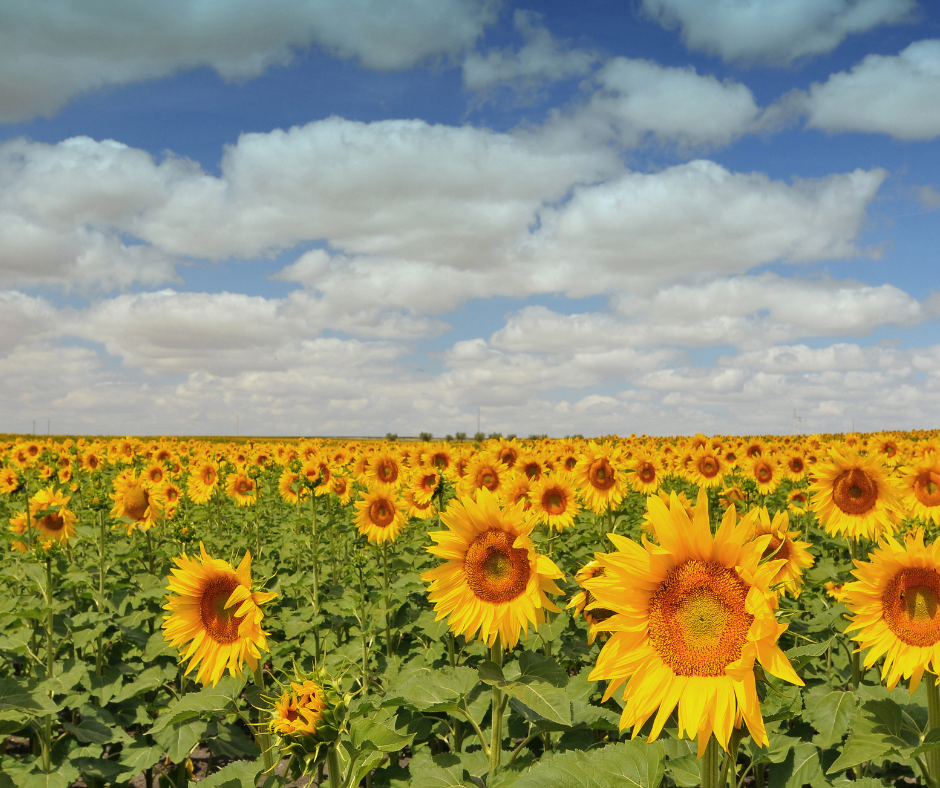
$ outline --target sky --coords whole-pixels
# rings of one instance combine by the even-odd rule
[[[143,435],[365,436],[476,433],[579,435],[774,434],[940,428],[940,4],[923,0],[395,0],[97,0],[89,2],[6,0],[0,6],[0,433]]]

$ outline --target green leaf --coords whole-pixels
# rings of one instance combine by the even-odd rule
[[[667,772],[680,788],[695,788],[701,784],[701,769],[699,764],[694,755],[689,755],[674,759],[670,759],[666,762]]]
[[[422,666],[405,674],[403,683],[389,690],[390,694],[398,693],[405,702],[424,712],[435,712],[450,711],[456,709],[461,699],[469,695],[478,684],[477,672],[466,667],[432,669],[426,666]]]
[[[657,788],[662,780],[664,769],[662,744],[656,741],[651,745],[644,742],[628,741],[588,751],[572,750],[541,761],[512,784],[514,788],[625,788]]]
[[[363,718],[355,721],[350,728],[350,743],[353,751],[357,752],[374,749],[383,752],[392,752],[400,750],[409,745],[414,738],[414,734],[401,734],[388,724],[370,719]]]
[[[123,681],[123,675],[117,666],[111,666],[102,676],[90,675],[83,683],[93,697],[97,698],[103,707],[107,704],[121,688]]]
[[[848,737],[838,758],[827,770],[826,774],[834,774],[857,765],[863,762],[878,759],[899,745],[903,746],[904,742],[894,737],[880,733],[853,732]]]
[[[780,766],[772,768],[770,772],[770,788],[801,788],[807,784],[814,786],[825,784],[825,780],[820,762],[819,751],[815,745],[808,743],[801,743],[794,747]]]
[[[240,694],[245,684],[244,680],[231,676],[224,676],[215,687],[207,686],[196,692],[185,695],[167,708],[159,717],[149,733],[154,734],[172,725],[206,714],[217,716],[234,711]]]
[[[39,689],[39,683],[34,680],[9,677],[0,679],[0,711],[9,710],[16,710],[37,716],[57,713],[62,707],[51,699],[48,695]]]
[[[162,746],[170,759],[175,763],[182,763],[189,755],[192,750],[202,738],[206,730],[206,723],[198,720],[193,722],[187,722],[171,725],[152,734],[155,741]]]
[[[911,757],[931,751],[940,747],[940,728],[932,728],[926,735],[923,741],[913,752]]]
[[[530,651],[526,651],[519,657],[518,665],[521,679],[533,678],[544,681],[556,687],[563,688],[568,684],[569,678],[566,670],[554,659]],[[517,678],[514,676],[507,676],[507,678]]]
[[[128,781],[159,762],[163,755],[163,748],[157,745],[152,746],[148,745],[143,737],[138,734],[133,743],[124,747],[117,758],[122,768],[121,773],[124,780]]]
[[[809,709],[805,715],[806,720],[819,732],[813,740],[816,745],[824,750],[840,743],[843,737],[850,727],[856,708],[855,696],[850,692],[833,691],[827,695]]]
[[[835,639],[835,635],[827,640],[819,643],[811,643],[806,645],[793,648],[787,651],[786,655],[795,670],[799,670],[807,664],[814,658],[825,654]]]
[[[570,620],[570,616],[563,612],[558,615],[552,622],[538,625],[537,633],[543,642],[553,642],[559,639],[566,628]]]
[[[540,719],[566,726],[572,725],[572,704],[566,692],[545,682],[535,681],[529,683],[521,682],[510,682],[503,689],[511,697],[510,703],[514,709],[522,714],[531,722],[538,723]]]
[[[459,757],[449,753],[433,756],[428,763],[422,760],[418,763],[412,761],[410,770],[412,778],[409,784],[415,788],[477,788],[476,784],[469,779]]]
[[[198,783],[190,782],[189,786],[200,786],[200,788],[255,788],[258,777],[264,767],[260,761],[234,761],[213,774],[209,775]]]
[[[89,777],[108,782],[113,782],[124,771],[117,761],[91,757],[77,757],[72,761],[85,778]]]

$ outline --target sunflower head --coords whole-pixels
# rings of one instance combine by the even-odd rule
[[[469,638],[476,637],[492,646],[498,637],[503,648],[512,649],[531,624],[544,623],[544,609],[559,611],[546,595],[562,593],[553,580],[564,577],[551,560],[536,553],[530,535],[537,519],[521,505],[500,507],[498,498],[484,487],[473,496],[459,496],[440,517],[447,530],[429,534],[435,543],[427,551],[446,560],[444,564],[422,575],[422,579],[430,583],[428,594],[439,619],[449,616],[451,631]]]
[[[604,568],[598,560],[591,560],[574,575],[580,589],[572,598],[566,607],[566,609],[575,608],[575,615],[582,615],[589,626],[588,643],[593,645],[598,633],[594,627],[614,615],[613,611],[596,606],[593,594],[584,587],[584,582],[604,575]],[[606,639],[608,633],[602,632],[602,639]]]
[[[403,530],[406,524],[405,514],[398,490],[392,487],[365,491],[361,499],[354,504],[357,510],[356,523],[360,534],[367,537],[370,542],[380,544],[394,541]]]

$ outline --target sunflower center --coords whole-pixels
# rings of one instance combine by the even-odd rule
[[[160,468],[156,468],[151,471],[150,476],[152,482],[158,483],[163,480],[164,474]]]
[[[644,462],[637,471],[637,474],[642,482],[648,484],[654,481],[656,476],[655,466],[648,462]]]
[[[504,531],[492,529],[485,532],[476,538],[467,551],[464,562],[464,567],[469,587],[478,598],[486,602],[497,604],[511,601],[524,592],[531,574],[528,551],[523,548],[512,547],[515,538],[513,534]]]
[[[590,466],[588,475],[591,485],[597,490],[602,491],[606,491],[610,489],[615,485],[616,481],[613,470],[608,460],[602,457],[594,461]]]
[[[913,486],[913,492],[918,501],[925,506],[929,507],[940,506],[940,473],[933,471],[923,471],[915,480]]]
[[[538,480],[541,475],[541,468],[539,464],[534,462],[531,462],[525,465],[524,470],[525,473],[528,478],[534,480]]]
[[[542,501],[542,505],[546,513],[550,515],[559,515],[564,513],[567,507],[567,499],[563,492],[557,489],[549,489],[543,496]]]
[[[388,527],[393,522],[395,515],[394,507],[386,500],[379,499],[373,502],[369,509],[370,519],[373,525],[382,528]]]
[[[789,468],[792,473],[800,474],[804,472],[805,465],[801,458],[791,458],[789,461]]]
[[[772,480],[773,476],[773,472],[770,466],[765,463],[760,463],[756,469],[756,477],[759,482],[766,483]]]
[[[744,609],[748,587],[734,570],[717,564],[691,559],[671,571],[651,599],[649,628],[651,643],[663,660],[679,676],[723,676],[727,665],[739,659],[754,617]]]
[[[128,516],[135,520],[141,519],[145,516],[149,503],[149,496],[146,490],[140,486],[133,486],[126,490],[124,497],[124,508]]]
[[[940,573],[933,569],[923,568],[905,568],[898,572],[888,583],[882,598],[884,618],[889,629],[901,640],[908,645],[924,647],[931,646],[940,640],[940,617],[938,607],[940,596]]]
[[[209,468],[204,470],[202,474],[202,478],[203,484],[208,485],[213,485],[216,479],[216,475],[214,469]]]
[[[702,476],[706,478],[713,478],[718,475],[719,469],[719,465],[716,459],[709,456],[705,456],[700,459],[698,463],[698,469]]]
[[[833,501],[845,514],[856,515],[863,515],[874,507],[878,499],[878,490],[874,480],[863,469],[853,468],[842,472],[835,480],[833,486]]]
[[[237,605],[226,609],[225,605],[238,583],[237,579],[232,576],[223,576],[211,580],[204,589],[200,601],[200,616],[208,636],[218,643],[227,644],[237,641],[239,626],[245,617],[239,617],[234,615]]]
[[[385,461],[380,464],[377,469],[378,475],[384,483],[392,483],[398,479],[398,470],[397,465],[389,461]]]
[[[44,515],[37,524],[37,527],[46,531],[56,532],[62,529],[65,524],[64,520],[59,513],[54,512]]]
[[[761,560],[772,558],[776,560],[789,558],[789,542],[780,538],[776,534],[772,534],[770,542],[762,553]]]
[[[481,485],[491,491],[495,491],[499,485],[499,479],[496,474],[489,470],[484,470],[479,477]]]

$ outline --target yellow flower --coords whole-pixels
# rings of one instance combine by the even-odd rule
[[[686,469],[689,480],[700,487],[717,487],[722,484],[727,467],[721,454],[710,447],[704,446],[694,451]]]
[[[569,602],[565,609],[575,608],[575,615],[582,614],[589,627],[588,643],[593,644],[597,636],[596,625],[610,618],[615,613],[610,610],[597,607],[593,595],[584,585],[585,581],[604,575],[604,567],[596,560],[592,560],[576,573],[575,577],[580,589]],[[606,638],[609,633],[603,632],[601,637]]]
[[[852,574],[858,579],[843,586],[842,597],[852,616],[852,622],[846,629],[859,644],[861,649],[870,648],[863,661],[866,669],[875,664],[881,656],[885,656],[881,677],[892,690],[901,678],[910,679],[910,692],[916,689],[926,668],[930,666],[934,673],[940,671],[940,550],[940,541],[925,547],[922,531],[918,531],[902,544],[887,535],[870,555],[870,562],[856,561]]]
[[[218,481],[218,468],[213,462],[206,460],[199,463],[190,473],[187,485],[187,492],[193,503],[199,504],[206,503],[211,497]]]
[[[830,448],[830,462],[819,464],[815,470],[816,480],[808,489],[813,495],[811,507],[828,533],[856,538],[864,536],[875,541],[885,529],[889,533],[893,530],[900,499],[894,484],[888,477],[883,459],[876,455],[862,457],[849,448],[843,452]]]
[[[276,704],[270,727],[273,732],[285,737],[303,735],[315,735],[323,717],[326,703],[322,687],[310,680],[306,680],[299,684],[291,682],[291,691],[284,691]]]
[[[900,485],[907,510],[916,516],[931,520],[936,524],[940,524],[940,455],[932,452],[926,452],[920,461],[905,469]]]
[[[772,494],[777,488],[783,475],[783,470],[776,458],[769,454],[764,454],[751,459],[749,463],[750,476],[757,484],[758,492],[762,495]]]
[[[784,560],[785,562],[771,579],[770,586],[780,595],[788,590],[794,598],[798,598],[803,584],[802,576],[803,570],[812,566],[816,560],[808,551],[810,543],[797,540],[799,531],[789,532],[789,517],[786,511],[777,512],[771,520],[768,510],[762,506],[758,511],[758,519],[755,524],[754,539],[770,534],[771,540],[762,553],[762,559]]]
[[[233,498],[239,506],[248,506],[252,505],[256,502],[258,493],[256,482],[251,477],[241,473],[231,473],[226,480],[226,493]]]
[[[18,474],[12,467],[7,467],[0,470],[0,492],[7,494],[16,493],[20,486]]]
[[[748,541],[754,515],[746,515],[739,523],[734,507],[729,507],[715,536],[710,532],[706,491],[701,489],[691,521],[673,494],[669,508],[657,497],[649,497],[648,505],[658,546],[644,540],[643,547],[617,534],[609,535],[618,551],[598,557],[605,575],[584,582],[598,605],[615,613],[596,628],[611,633],[589,678],[610,681],[604,701],[625,683],[620,728],[633,727],[634,737],[655,712],[649,741],[655,740],[678,703],[679,734],[698,738],[700,758],[712,733],[725,750],[733,728],[745,722],[756,744],[764,747],[768,742],[756,689],[754,666],[758,660],[767,672],[801,686],[802,682],[775,641],[787,627],[775,618],[776,597],[768,587],[784,561],[760,562],[770,536]]]
[[[51,486],[37,492],[32,498],[31,509],[32,524],[45,539],[61,542],[67,542],[69,538],[75,534],[75,523],[78,517],[66,507],[70,500],[70,496],[64,496]]]
[[[162,624],[165,639],[181,652],[181,661],[189,660],[186,675],[200,664],[196,679],[205,685],[217,683],[227,667],[231,675],[242,676],[242,665],[246,662],[251,670],[255,671],[262,651],[267,651],[266,633],[260,628],[264,615],[260,607],[276,595],[269,592],[251,592],[251,557],[248,551],[236,570],[224,560],[211,558],[200,542],[200,557],[191,559],[185,553],[173,560],[177,566],[168,579],[169,591],[164,609],[170,612]]]
[[[580,508],[577,502],[576,492],[572,484],[563,476],[545,474],[533,487],[530,498],[532,510],[540,522],[547,525],[553,530],[561,531],[566,527],[573,525],[575,515],[579,512]]]
[[[359,511],[356,517],[356,522],[360,534],[366,536],[371,543],[379,544],[394,541],[404,528],[406,524],[404,513],[398,500],[398,495],[394,488],[388,487],[382,490],[367,491],[361,500],[354,504]]]
[[[662,483],[663,469],[662,464],[655,452],[641,449],[635,453],[629,464],[632,473],[629,479],[631,485],[636,491],[646,495],[654,494],[658,490]]]
[[[452,502],[441,516],[441,521],[449,530],[429,533],[436,545],[427,548],[429,552],[446,560],[445,564],[422,574],[422,579],[430,584],[428,594],[436,612],[437,620],[449,616],[450,630],[469,639],[475,636],[492,647],[498,636],[503,649],[512,649],[531,624],[544,623],[544,610],[559,611],[546,595],[562,593],[553,580],[564,577],[549,557],[537,554],[529,536],[536,523],[536,518],[519,504],[501,509],[495,495],[485,488],[479,490],[474,498],[463,496]]]
[[[114,492],[110,495],[114,502],[111,512],[112,517],[124,517],[134,521],[126,525],[129,534],[137,527],[144,531],[153,527],[163,514],[163,506],[157,489],[144,478],[139,477],[134,471],[129,469],[121,472],[114,480]]]
[[[572,475],[573,481],[577,484],[584,506],[599,515],[618,507],[627,490],[627,481],[619,450],[609,445],[602,445],[591,441],[581,455]]]

